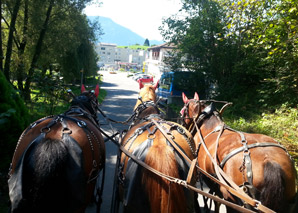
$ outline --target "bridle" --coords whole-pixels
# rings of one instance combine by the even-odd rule
[[[80,114],[88,118],[97,126],[99,126],[99,122],[98,118],[97,113],[100,109],[99,108],[99,104],[97,99],[95,95],[93,90],[88,92],[83,93],[79,96],[75,97],[74,98],[71,103],[72,106],[70,108],[65,114],[69,114],[74,113]],[[87,110],[88,112],[84,111]]]
[[[130,117],[126,122],[128,122],[132,121],[132,122],[129,129],[137,123],[143,120],[147,120],[149,116],[154,116],[151,114],[149,115],[144,117],[140,117],[141,114],[146,110],[151,107],[153,107],[155,109],[156,113],[153,115],[158,115],[160,114],[160,110],[158,109],[157,104],[153,101],[147,101],[143,102],[141,97],[137,98],[141,101],[141,104],[139,104]]]
[[[196,121],[197,126],[201,126],[201,122],[210,115],[213,114],[221,120],[221,116],[226,108],[228,106],[232,104],[233,103],[225,101],[209,100],[202,100],[190,99],[184,106],[180,111],[183,125],[188,127],[188,129],[194,136],[195,132],[194,124]],[[192,117],[189,116],[189,106],[191,102],[195,102],[194,104],[198,106],[197,115]],[[218,113],[213,104],[213,103],[219,103],[224,104]],[[202,106],[206,104],[208,102],[212,103],[203,109],[202,110]],[[187,120],[188,118],[192,122],[187,124],[185,120]]]
[[[194,99],[192,99],[188,101],[181,110],[180,112],[182,121],[182,125],[188,127],[188,129],[193,135],[194,127],[194,122],[197,122],[200,115],[201,108],[202,102],[198,100]],[[189,107],[192,102],[198,106],[198,114],[196,116],[190,117],[189,114]],[[190,120],[190,123],[186,123],[186,120]]]

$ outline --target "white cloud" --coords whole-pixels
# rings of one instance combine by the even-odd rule
[[[162,40],[162,37],[157,29],[162,25],[162,18],[167,18],[174,14],[178,12],[181,7],[181,0],[120,0],[98,0],[103,4],[99,7],[95,7],[94,5],[88,6],[85,10],[85,14],[89,16],[102,16],[111,18],[112,20],[121,25],[130,29],[134,32],[145,38],[152,40],[154,39],[158,40]]]

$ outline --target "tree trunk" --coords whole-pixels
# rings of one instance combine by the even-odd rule
[[[54,0],[51,0],[49,6],[47,10],[46,17],[45,21],[42,28],[40,32],[39,38],[36,45],[35,50],[31,63],[28,74],[27,79],[25,84],[24,93],[24,97],[26,100],[30,100],[30,87],[34,71],[34,69],[39,58],[41,53],[43,41],[47,30],[50,17],[52,9],[54,4]]]
[[[11,19],[11,23],[10,23],[8,39],[7,45],[6,56],[5,60],[4,73],[6,78],[10,83],[10,65],[12,52],[13,38],[15,29],[15,25],[17,16],[21,2],[21,0],[16,0],[13,11]]]
[[[0,31],[1,29],[0,36],[0,70],[2,73],[3,69],[3,58],[4,60],[3,51],[2,36],[2,0],[0,0]]]
[[[28,23],[28,0],[25,0],[24,3],[24,12],[23,31],[23,37],[19,47],[18,54],[19,62],[17,66],[17,75],[18,89],[23,92],[24,88],[23,86],[24,74],[25,71],[24,66],[25,68],[24,56],[25,48],[27,43],[28,33],[27,35]]]

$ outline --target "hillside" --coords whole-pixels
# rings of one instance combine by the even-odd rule
[[[141,37],[141,36],[127,28],[124,27],[114,22],[112,19],[104,17],[98,16],[88,16],[88,19],[92,22],[97,21],[100,23],[102,30],[103,28],[104,35],[101,36],[97,38],[98,42],[107,43],[113,43],[118,45],[119,46],[127,46],[137,44],[143,45],[146,38]],[[154,44],[157,45],[164,43],[163,41],[151,40],[150,41],[150,45]]]

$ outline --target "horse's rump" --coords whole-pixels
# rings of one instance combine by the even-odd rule
[[[219,163],[223,168],[224,172],[230,176],[237,185],[241,186],[246,185],[248,190],[247,193],[255,199],[260,200],[262,204],[276,211],[280,211],[288,208],[288,206],[295,197],[295,184],[296,172],[293,163],[285,149],[280,146],[274,139],[265,135],[244,133],[247,142],[247,146],[251,162],[251,170],[246,167],[244,157],[244,150],[239,133],[226,130],[220,139],[217,154]],[[205,152],[198,152],[201,157],[199,165],[210,173],[215,175],[215,171],[210,160]],[[206,143],[213,141],[213,145],[209,145],[211,155],[214,156],[217,133],[213,136],[206,139]],[[225,188],[221,188],[221,191],[225,197],[234,200],[226,190]],[[252,185],[248,179],[248,174],[250,173],[252,177]],[[239,150],[238,153],[234,151]],[[229,154],[234,153],[233,156]]]

